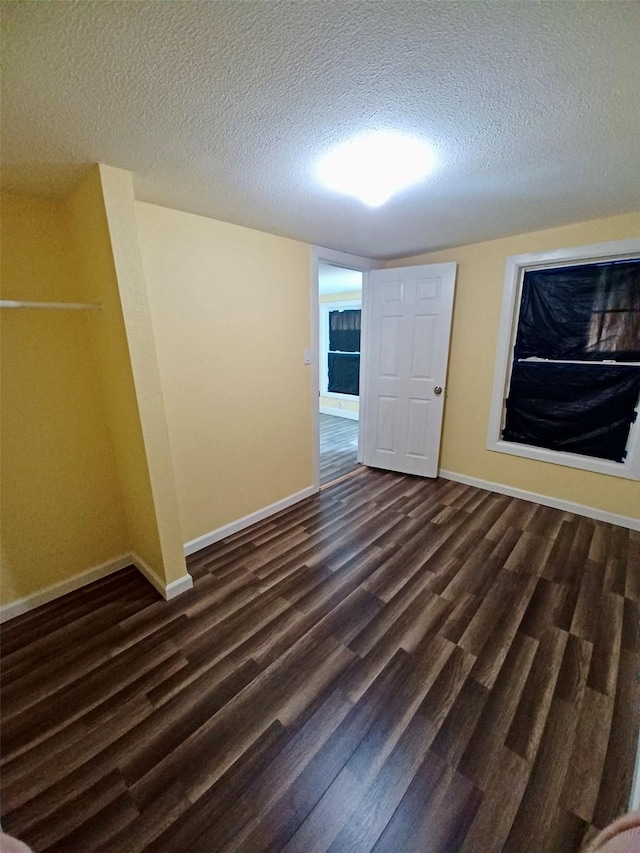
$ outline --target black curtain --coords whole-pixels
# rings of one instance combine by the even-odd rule
[[[640,260],[624,261],[525,272],[515,352],[515,360],[535,357],[558,360],[593,360],[640,361]]]
[[[640,394],[640,369],[628,366],[551,364],[547,363],[521,363],[514,363],[509,394],[506,404],[506,420],[502,438],[506,440],[561,451],[566,451],[619,462],[623,461],[630,427],[635,418],[634,410]]]
[[[360,357],[359,353],[328,353],[328,391],[353,395],[359,395],[359,377]]]
[[[601,362],[609,360],[621,363],[640,360],[640,260],[625,261],[530,271],[525,272],[503,438],[509,441],[622,462],[640,391],[640,368]],[[556,364],[562,360],[597,362],[592,364]],[[523,361],[532,357],[549,361]]]
[[[357,309],[334,310],[329,312],[329,350],[334,351],[356,353],[360,352],[361,324],[361,310]]]

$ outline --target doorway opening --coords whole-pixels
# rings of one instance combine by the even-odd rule
[[[425,477],[436,477],[438,472],[456,272],[454,262],[379,269],[375,261],[316,248],[312,257],[314,293],[312,333],[314,337],[314,385],[320,398],[325,388],[348,399],[344,391],[354,390],[354,366],[346,367],[347,359],[359,358],[358,412],[359,420],[357,461],[371,467]],[[359,345],[355,328],[356,319],[336,318],[334,341],[327,344],[326,363],[320,356],[320,310],[319,277],[323,265],[362,273],[362,288]],[[320,406],[314,403],[314,439],[316,448],[314,486],[320,489]],[[323,385],[320,377],[326,371],[327,383]],[[335,374],[331,382],[330,365]],[[360,345],[361,354],[353,352]]]
[[[360,363],[363,272],[321,261],[318,269],[320,382],[319,393],[320,433],[320,487],[357,470],[358,465],[358,426],[360,406]]]
[[[357,470],[361,459],[360,436],[360,417],[363,405],[360,383],[362,325],[362,300],[367,272],[378,265],[372,260],[326,249],[314,248],[314,383],[315,387],[314,404],[315,484],[318,489]]]

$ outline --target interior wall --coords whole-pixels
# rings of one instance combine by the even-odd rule
[[[211,219],[137,201],[136,210],[162,382],[184,541],[190,541],[312,486],[312,370],[303,363],[303,349],[310,347],[310,247],[298,242]]]
[[[301,355],[310,342],[309,247],[298,242],[134,200],[130,174],[97,166],[67,203],[17,196],[2,198],[2,293],[4,299],[94,301],[104,305],[100,313],[2,311],[2,521],[1,602],[6,605],[134,549],[167,583],[185,574],[180,541],[193,539],[309,487],[312,480],[311,403],[316,393]],[[485,445],[506,256],[638,236],[640,214],[632,214],[391,261],[388,266],[449,261],[459,263],[441,463],[443,469],[633,517],[640,515],[640,483],[488,451]],[[175,497],[169,445],[178,486]]]
[[[352,291],[333,294],[321,295],[320,294],[319,299],[320,304],[344,301],[362,301],[362,291],[358,290]]]
[[[77,267],[89,300],[103,305],[93,322],[98,363],[98,377],[104,396],[108,423],[116,455],[117,469],[122,491],[131,549],[155,580],[164,586],[184,576],[186,569],[182,548],[166,425],[146,290],[137,234],[131,173],[96,165],[69,200],[68,204],[75,241]],[[164,439],[166,459],[162,458]]]
[[[337,413],[341,410],[353,412],[359,415],[359,400],[342,400],[321,395],[319,398],[319,405],[323,408],[335,409]],[[329,412],[324,412],[327,414],[332,414]]]
[[[0,311],[1,335],[1,392],[2,420],[0,512],[3,524],[0,575],[1,604],[7,604],[31,595],[125,554],[130,547],[114,454],[95,359],[91,326],[96,317],[84,312],[10,309]],[[23,196],[2,197],[1,268],[3,299],[34,301],[87,301],[81,278],[77,275],[67,209],[64,203]]]
[[[172,463],[165,408],[147,288],[138,234],[132,173],[100,164],[98,168],[102,191],[121,308],[138,411],[154,511],[154,519],[161,552],[161,565],[153,572],[166,584],[188,578],[184,554],[174,473]]]
[[[341,400],[331,397],[320,395],[319,400],[319,404],[321,408],[332,408],[338,411],[343,410],[359,414],[359,400]],[[319,295],[319,302],[322,304],[345,301],[362,301],[362,290],[326,295]]]
[[[636,237],[640,234],[640,213],[604,219],[398,259],[387,263],[388,267],[457,261],[458,267],[440,466],[445,470],[577,503],[624,516],[636,518],[640,516],[640,483],[616,477],[508,455],[485,449],[503,289],[506,258],[510,255],[543,251]]]

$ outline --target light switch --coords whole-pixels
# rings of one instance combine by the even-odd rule
[[[311,364],[311,350],[309,349],[305,349],[303,355],[303,362],[306,366],[307,365]]]

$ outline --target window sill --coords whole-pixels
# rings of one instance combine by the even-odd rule
[[[640,470],[636,470],[628,461],[620,463],[572,453],[568,453],[501,440],[487,442],[488,450],[526,458],[608,475],[634,480],[640,480]]]

